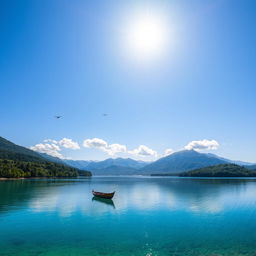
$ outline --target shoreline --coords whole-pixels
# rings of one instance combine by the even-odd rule
[[[24,177],[20,178],[8,178],[2,177],[1,176],[0,181],[9,180],[19,180],[26,179]]]
[[[78,177],[24,177],[12,178],[0,177],[0,181],[11,180],[21,180],[36,179],[71,179],[80,178],[80,176],[76,176]],[[90,176],[81,176],[84,177],[92,177]]]

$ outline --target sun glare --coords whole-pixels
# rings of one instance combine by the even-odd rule
[[[137,17],[129,24],[127,32],[127,43],[129,54],[135,55],[135,57],[142,59],[147,59],[161,55],[164,51],[166,47],[167,41],[167,27],[163,19],[159,16],[147,14],[148,15],[142,15]]]

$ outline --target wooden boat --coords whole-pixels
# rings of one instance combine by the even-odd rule
[[[97,192],[93,190],[92,189],[92,194],[96,197],[107,199],[112,199],[115,193],[116,192],[109,193]]]

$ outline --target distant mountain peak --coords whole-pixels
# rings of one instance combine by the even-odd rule
[[[179,173],[185,171],[196,169],[213,165],[229,163],[226,161],[210,155],[193,150],[183,150],[174,153],[165,157],[161,158],[154,162],[148,165],[141,169],[141,173],[144,174],[148,174],[169,173]]]
[[[111,167],[115,166],[114,170],[116,175],[118,173],[117,170],[118,166],[120,169],[120,174],[126,174],[125,171],[129,169],[129,173],[132,173],[132,168],[134,171],[138,170],[148,164],[147,162],[139,161],[129,158],[123,158],[120,157],[116,158],[108,158],[104,160],[100,161],[82,161],[84,160],[79,161],[69,160],[65,160],[65,163],[78,168],[83,169],[89,170],[93,172],[93,174],[103,173],[102,170],[104,169],[104,173],[111,172]]]

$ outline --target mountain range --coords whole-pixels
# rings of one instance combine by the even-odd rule
[[[117,158],[116,159],[110,158],[103,161],[84,161],[68,160],[64,160],[65,163],[78,168],[91,171],[93,175],[142,175],[161,174],[170,173],[174,174],[210,166],[222,164],[228,164],[230,163],[248,167],[251,169],[256,169],[256,167],[250,163],[238,161],[235,161],[220,157],[216,155],[207,153],[200,153],[196,151],[192,150],[183,150],[159,159],[153,162],[148,162],[138,161],[133,159]]]
[[[33,161],[37,162],[48,161],[69,166],[86,171],[91,171],[93,175],[140,175],[163,174],[169,173],[172,174],[177,174],[183,172],[215,165],[233,163],[241,166],[245,166],[251,170],[256,169],[256,165],[250,163],[230,160],[213,154],[206,153],[202,153],[192,150],[183,150],[161,158],[153,162],[148,162],[126,158],[111,158],[101,161],[72,160],[66,159],[61,159],[42,153],[38,153],[24,147],[19,146],[1,137],[0,138],[0,159],[5,159]]]
[[[64,160],[65,163],[71,165],[77,165],[77,164],[84,169],[84,168],[96,170],[107,168],[111,166],[115,166],[126,167],[135,169],[139,169],[142,168],[148,164],[148,162],[147,162],[136,160],[129,158],[111,158],[101,161],[80,161],[68,160]]]

